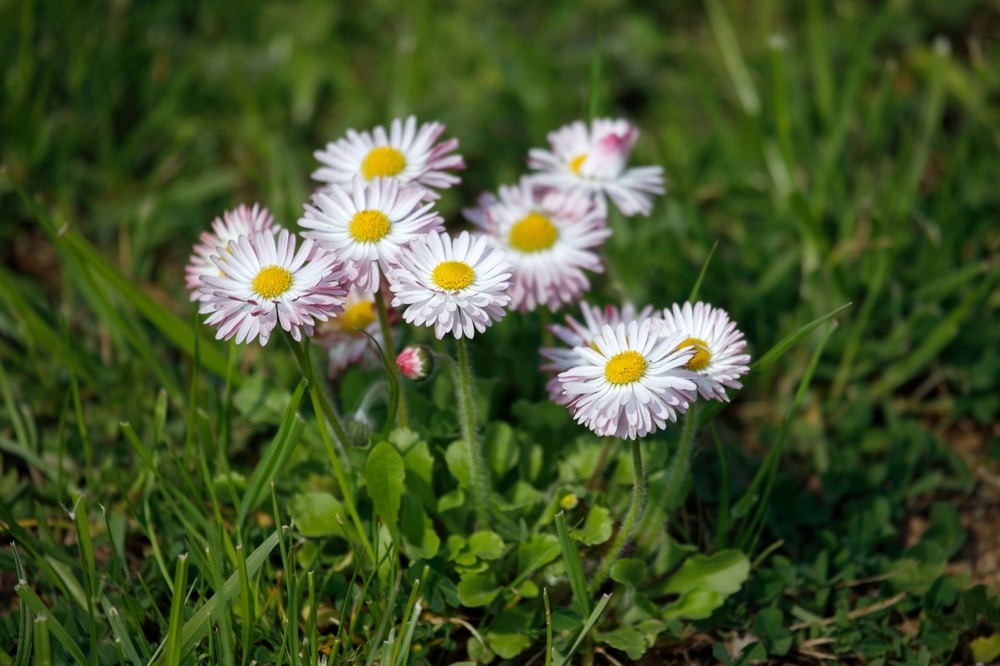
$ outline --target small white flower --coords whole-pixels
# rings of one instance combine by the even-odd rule
[[[650,318],[640,322],[620,323],[615,327],[605,326],[590,346],[576,348],[582,359],[581,364],[563,372],[558,375],[570,400],[568,406],[576,421],[587,426],[599,436],[613,436],[625,439],[635,439],[664,428],[667,421],[676,421],[677,413],[684,413],[694,398],[695,386],[685,366],[694,353],[691,347],[678,347],[683,338],[682,333],[666,334],[654,319]]]
[[[346,137],[326,144],[325,149],[314,152],[316,159],[326,165],[313,172],[312,177],[319,182],[347,186],[357,174],[368,181],[378,177],[392,177],[405,182],[415,182],[426,188],[425,196],[431,199],[438,198],[433,189],[447,189],[459,183],[460,179],[446,171],[464,169],[465,165],[461,156],[453,153],[458,147],[458,140],[454,138],[434,144],[446,127],[440,122],[424,123],[418,129],[416,117],[411,115],[404,121],[394,118],[388,131],[380,125],[370,132],[347,129]]]
[[[431,233],[417,239],[400,254],[399,265],[388,274],[393,296],[392,307],[408,306],[401,316],[409,323],[434,327],[435,336],[441,340],[448,332],[457,338],[472,337],[503,317],[510,302],[507,292],[512,267],[501,250],[492,247],[485,236],[474,237],[464,230],[454,240],[445,233]]]
[[[567,346],[563,347],[542,347],[539,353],[550,362],[541,365],[542,370],[553,373],[546,386],[550,399],[559,404],[566,404],[569,398],[565,393],[558,373],[578,365],[582,362],[580,355],[576,352],[575,347],[589,347],[606,324],[615,327],[619,323],[627,324],[633,321],[640,321],[653,316],[653,307],[648,305],[638,312],[632,303],[624,303],[620,309],[610,304],[602,308],[583,302],[581,305],[582,323],[571,316],[565,316],[566,325],[552,324],[548,327],[553,335]]]
[[[512,299],[511,307],[520,311],[532,311],[541,305],[555,311],[564,304],[575,302],[591,286],[585,271],[603,273],[603,263],[596,251],[612,232],[606,225],[605,206],[597,204],[586,192],[550,190],[542,193],[532,186],[528,180],[522,179],[518,186],[503,186],[499,188],[499,199],[488,193],[480,197],[479,208],[463,210],[466,217],[493,239],[496,245],[506,251],[508,258],[514,265],[510,295]]]
[[[273,217],[267,209],[255,204],[251,208],[244,204],[240,204],[235,209],[224,211],[223,216],[212,221],[212,232],[205,231],[200,234],[199,241],[193,248],[193,253],[185,270],[186,286],[191,291],[190,300],[195,301],[203,298],[201,276],[219,276],[219,269],[210,258],[217,253],[217,247],[226,247],[230,241],[242,235],[250,235],[256,232],[266,230],[276,233],[281,227],[273,225]]]
[[[749,371],[750,356],[742,353],[746,346],[743,334],[730,319],[727,312],[702,302],[692,305],[686,301],[682,306],[675,304],[670,308],[665,308],[662,313],[662,325],[665,332],[682,334],[682,345],[692,345],[696,351],[688,362],[688,367],[694,374],[693,379],[702,398],[729,402],[724,386],[739,389],[743,385],[737,380]]]
[[[336,252],[345,262],[350,262],[357,272],[355,283],[362,291],[372,293],[379,289],[381,273],[387,272],[396,262],[401,249],[415,238],[442,228],[442,218],[432,211],[433,204],[421,201],[425,190],[419,186],[379,177],[367,184],[361,177],[355,177],[349,191],[336,185],[316,193],[312,200],[313,205],[306,204],[304,216],[299,221],[299,225],[308,230],[303,233],[304,237],[314,239],[321,248]]]
[[[300,340],[303,332],[311,337],[316,321],[324,321],[342,311],[346,289],[343,283],[345,275],[337,255],[317,250],[311,240],[306,240],[296,253],[295,237],[283,228],[277,236],[267,231],[238,237],[211,257],[223,276],[202,276],[202,303],[198,312],[210,315],[205,323],[218,327],[217,339],[228,339],[235,337],[237,343],[249,342],[259,337],[261,345],[265,345],[274,327],[279,324],[296,340]]]
[[[580,120],[550,133],[548,137],[551,150],[534,148],[529,151],[528,166],[540,172],[530,177],[539,185],[561,189],[580,190],[609,197],[624,215],[631,216],[638,214],[649,215],[652,208],[652,194],[664,194],[663,173],[661,166],[649,166],[626,169],[627,162],[638,135],[638,129],[623,119],[594,119],[589,128]]]

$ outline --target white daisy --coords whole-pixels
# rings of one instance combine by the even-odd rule
[[[595,194],[606,194],[624,215],[649,214],[652,208],[652,194],[664,194],[663,173],[661,166],[648,166],[625,169],[627,161],[638,135],[638,129],[623,119],[594,119],[589,128],[580,120],[548,134],[550,150],[534,148],[529,151],[528,166],[540,172],[530,177],[539,185],[561,189],[582,190]]]
[[[696,303],[693,307],[688,301],[681,306],[675,304],[670,308],[665,308],[662,313],[663,329],[668,332],[682,334],[683,340],[682,345],[694,346],[695,352],[687,364],[694,374],[693,379],[702,398],[729,402],[724,386],[739,389],[743,385],[737,380],[749,371],[750,356],[742,353],[746,346],[743,334],[730,319],[727,312],[702,302]]]
[[[368,293],[352,285],[345,300],[343,313],[317,325],[315,331],[315,340],[327,351],[328,361],[328,375],[332,378],[339,376],[351,365],[372,365],[378,363],[378,357],[374,347],[371,343],[372,338],[385,348],[377,313],[374,293]],[[390,318],[394,313],[389,311]]]
[[[375,178],[369,184],[359,177],[354,177],[351,192],[337,186],[316,193],[312,200],[314,206],[306,203],[304,217],[299,219],[299,225],[310,230],[303,233],[304,237],[314,239],[322,248],[334,251],[344,260],[351,263],[357,271],[356,284],[362,291],[372,293],[379,289],[380,272],[385,273],[395,264],[401,248],[417,237],[442,228],[443,219],[431,210],[434,204],[421,202],[425,191],[422,187],[387,178]]]
[[[678,411],[684,413],[695,396],[695,386],[685,365],[694,353],[690,347],[677,347],[683,339],[683,334],[664,334],[658,322],[650,318],[640,322],[620,323],[613,327],[605,325],[590,346],[577,348],[583,363],[559,374],[570,400],[568,406],[576,421],[585,425],[600,436],[614,436],[625,439],[635,439],[665,427],[667,421],[676,421]]]
[[[278,323],[296,340],[300,340],[303,332],[311,337],[316,321],[324,321],[342,311],[346,289],[343,283],[346,275],[336,254],[316,250],[311,240],[306,239],[296,253],[296,237],[283,228],[277,236],[267,231],[239,237],[223,248],[219,247],[212,259],[223,276],[202,276],[204,292],[199,312],[210,315],[205,323],[218,327],[217,339],[235,338],[237,343],[249,342],[258,337],[262,346],[266,344],[273,329]]]
[[[235,209],[224,211],[222,218],[216,217],[212,224],[212,232],[205,231],[200,234],[199,243],[195,244],[185,271],[186,285],[191,292],[190,301],[202,299],[202,288],[201,275],[218,276],[220,271],[210,258],[217,253],[217,247],[226,247],[230,241],[241,235],[249,235],[258,231],[269,230],[275,234],[280,227],[273,225],[273,217],[268,210],[255,203],[252,208],[240,203]]]
[[[498,198],[488,193],[480,197],[479,208],[463,210],[464,216],[494,239],[497,246],[505,250],[514,267],[509,293],[512,299],[511,307],[520,311],[531,311],[542,305],[554,311],[565,304],[574,302],[591,286],[585,271],[603,273],[603,263],[596,251],[612,232],[606,225],[605,206],[596,204],[591,196],[581,191],[566,192],[556,190],[540,191],[523,177],[518,186],[501,186]]]
[[[447,189],[460,182],[460,178],[446,171],[464,169],[465,165],[461,156],[453,153],[458,147],[458,139],[454,138],[434,144],[446,127],[440,122],[425,123],[418,128],[416,117],[411,115],[404,122],[397,118],[392,121],[388,134],[384,126],[377,126],[371,132],[348,129],[345,137],[327,144],[325,149],[314,152],[316,159],[326,165],[313,172],[312,177],[320,182],[348,186],[356,174],[369,181],[377,177],[393,177],[406,182],[416,182],[428,189],[424,196],[437,198],[432,188]]]
[[[582,324],[571,316],[565,316],[566,326],[551,324],[549,329],[555,337],[567,345],[566,347],[544,347],[540,349],[540,354],[551,362],[542,365],[541,369],[553,373],[546,386],[550,399],[559,404],[566,404],[568,400],[558,374],[582,363],[581,356],[575,351],[575,347],[589,347],[606,324],[615,327],[619,323],[628,323],[645,319],[653,315],[653,307],[648,305],[638,312],[632,303],[624,303],[620,309],[610,304],[602,308],[583,302],[580,307],[583,318]]]
[[[432,233],[416,239],[399,257],[399,267],[387,274],[394,295],[392,307],[408,306],[402,315],[407,322],[419,325],[434,326],[435,336],[440,340],[449,332],[458,339],[472,337],[503,317],[510,302],[507,292],[512,266],[506,259],[503,251],[493,247],[486,236],[475,237],[463,230],[455,240],[443,233]]]

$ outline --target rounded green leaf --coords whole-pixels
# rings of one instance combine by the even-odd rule
[[[405,476],[404,464],[402,458],[391,443],[382,441],[374,446],[367,459],[365,474],[367,490],[373,501],[377,513],[391,529],[396,529]]]

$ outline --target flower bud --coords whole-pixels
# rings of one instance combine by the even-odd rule
[[[422,381],[432,374],[435,364],[433,351],[425,345],[409,345],[400,352],[396,359],[396,363],[405,378],[415,381]]]

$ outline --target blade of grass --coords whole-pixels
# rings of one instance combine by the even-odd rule
[[[755,117],[759,115],[761,105],[759,96],[742,55],[731,23],[720,0],[705,0],[705,8],[725,66],[744,112],[749,116]]]
[[[37,635],[39,629],[38,620],[43,619],[46,626],[41,630],[52,634],[56,639],[75,661],[80,664],[91,663],[79,648],[75,639],[56,618],[51,615],[42,600],[26,582],[19,582],[14,589],[19,598],[24,601],[36,616],[35,630]],[[35,646],[37,650],[39,644],[36,637]]]
[[[560,511],[554,518],[561,551],[567,575],[573,595],[582,610],[581,615],[585,617],[592,613],[591,600],[587,588],[586,580],[581,558],[577,547],[570,535],[564,512]]]
[[[584,624],[570,648],[564,655],[556,653],[553,659],[554,666],[565,666],[570,663],[570,659],[599,620],[611,598],[611,594],[604,594],[598,602]]]
[[[183,618],[187,595],[185,590],[187,581],[187,565],[188,553],[181,553],[177,558],[173,587],[173,594],[167,635],[165,643],[165,657],[167,666],[180,666],[183,651]]]
[[[102,599],[102,605],[110,627],[111,631],[115,638],[116,642],[120,644],[125,656],[133,666],[142,666],[145,662],[139,655],[131,637],[132,633],[125,624],[118,609],[110,605],[110,602],[106,599]]]

